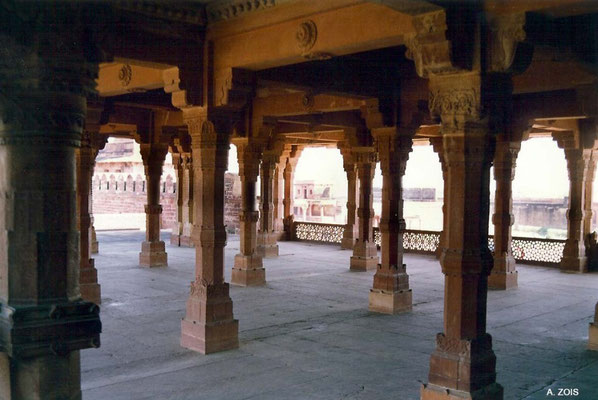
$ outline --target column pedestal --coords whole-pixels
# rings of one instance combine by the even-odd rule
[[[256,254],[252,255],[248,255],[236,254],[234,261],[234,266],[232,270],[231,283],[238,286],[259,286],[265,284],[265,270],[263,267],[262,257]]]
[[[151,242],[144,241],[142,244],[142,250],[139,254],[139,265],[143,267],[163,267],[168,265],[167,258],[167,254],[165,251],[165,243],[162,241],[155,242]]]
[[[192,283],[186,310],[186,316],[181,322],[181,346],[205,354],[238,348],[238,321],[233,318],[232,308],[233,304],[229,294],[229,286],[226,282],[218,285],[207,285],[197,281]]]
[[[360,271],[373,270],[377,268],[378,264],[378,259],[377,248],[375,244],[368,241],[364,242],[358,239],[355,244],[353,248],[353,255],[350,259],[350,271]]]
[[[369,300],[369,311],[390,314],[396,314],[413,310],[412,309],[412,291],[411,289],[387,292],[380,289],[370,289]]]
[[[258,234],[257,248],[256,250],[257,254],[264,258],[274,258],[278,257],[279,253],[279,247],[277,243],[277,236],[275,232],[267,233],[262,232]]]

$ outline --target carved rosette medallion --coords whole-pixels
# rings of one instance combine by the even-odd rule
[[[121,83],[123,87],[125,87],[129,85],[132,78],[132,69],[130,65],[128,64],[124,64],[119,71],[119,73],[118,78]]]
[[[307,20],[299,25],[295,36],[297,41],[297,43],[303,54],[307,54],[311,48],[313,48],[316,42],[317,38],[317,27],[315,23],[311,20]]]

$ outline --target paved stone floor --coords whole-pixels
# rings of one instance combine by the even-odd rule
[[[354,273],[347,270],[350,252],[331,245],[280,242],[280,258],[264,260],[269,284],[259,288],[231,288],[235,316],[240,320],[240,349],[206,356],[179,347],[180,324],[194,267],[195,249],[168,247],[169,268],[143,269],[136,265],[144,232],[99,232],[100,254],[95,256],[103,295],[101,316],[103,322],[102,347],[82,352],[82,393],[85,400],[152,399],[281,399],[419,399],[420,382],[427,381],[429,356],[434,348],[434,336],[442,329],[443,282],[438,262],[431,256],[410,255],[406,257],[414,301],[413,312],[395,316],[368,313],[367,306],[373,272]],[[575,399],[598,400],[598,354],[586,350],[588,326],[598,297],[598,274],[570,275],[551,268],[519,266],[520,288],[514,291],[489,293],[488,331],[494,336],[494,347],[498,360],[498,380],[505,388],[505,399],[544,399],[557,397],[558,388],[578,388],[579,394]],[[238,237],[230,237],[226,253],[226,280],[239,247]],[[550,387],[555,392],[553,397],[545,395]]]

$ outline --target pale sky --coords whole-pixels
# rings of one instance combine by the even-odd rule
[[[535,138],[523,142],[517,161],[516,175],[513,184],[513,198],[562,198],[568,195],[568,177],[564,153],[551,138]],[[307,148],[302,153],[298,163],[295,175],[295,180],[313,180],[317,183],[326,183],[333,182],[335,197],[345,197],[347,189],[346,175],[343,169],[341,152],[337,149],[319,148]],[[431,187],[436,188],[437,197],[441,197],[443,185],[441,169],[437,154],[432,151],[432,146],[415,146],[410,155],[404,180],[404,187],[408,188],[421,187]],[[231,150],[229,154],[229,172],[238,173],[237,155],[235,146],[231,144]],[[374,180],[374,186],[382,187],[382,178],[378,166]],[[494,179],[491,174],[491,190],[494,190]],[[596,184],[595,180],[594,185],[596,194]]]

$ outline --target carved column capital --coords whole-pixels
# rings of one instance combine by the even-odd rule
[[[481,100],[481,82],[479,74],[475,73],[465,73],[461,74],[454,74],[438,77],[434,77],[430,79],[430,91],[429,106],[432,116],[441,119],[443,133],[449,131],[460,131],[464,129],[466,123],[479,121],[482,113]]]
[[[239,167],[239,175],[242,179],[246,179],[253,182],[257,181],[257,177],[259,174],[259,166],[262,153],[263,144],[259,141],[245,137],[236,137],[231,139],[232,144],[236,145],[237,151],[237,156]]]

